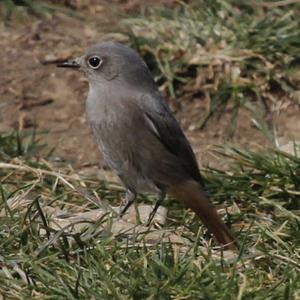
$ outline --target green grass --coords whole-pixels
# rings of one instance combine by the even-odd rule
[[[4,19],[8,20],[11,19],[12,15],[20,12],[26,12],[32,15],[35,15],[40,17],[44,17],[52,11],[51,6],[46,4],[45,1],[25,0],[3,0],[1,4],[0,3],[1,12],[2,10],[6,13],[3,14]]]
[[[6,299],[270,299],[300,299],[300,217],[299,184],[300,160],[298,156],[271,149],[254,152],[226,149],[218,150],[228,162],[229,168],[227,172],[209,169],[205,172],[208,188],[214,196],[215,203],[230,207],[238,204],[239,210],[229,211],[223,216],[240,242],[240,251],[233,255],[214,249],[214,244],[203,227],[191,212],[186,211],[169,199],[169,223],[161,230],[170,230],[179,235],[188,242],[184,245],[177,245],[165,239],[159,239],[149,242],[146,233],[113,234],[103,222],[111,219],[110,213],[76,233],[66,229],[56,230],[52,229],[50,217],[46,211],[47,206],[71,212],[84,212],[103,207],[109,203],[115,204],[120,202],[120,189],[106,182],[101,182],[95,177],[87,177],[77,174],[67,166],[55,167],[48,161],[38,159],[36,155],[30,156],[15,151],[17,143],[27,144],[21,134],[1,135],[1,151],[11,160],[0,163],[0,294]],[[92,191],[99,196],[100,201],[91,201]]]
[[[70,9],[66,3],[59,3],[53,4],[49,1],[41,0],[2,0],[0,3],[0,16],[3,20],[8,21],[15,21],[15,18],[22,18],[26,17],[28,19],[34,16],[38,18],[45,18],[55,13],[60,12],[70,16],[78,18],[82,18],[82,16],[72,9]]]
[[[155,74],[162,91],[177,100],[179,106],[184,105],[184,101],[195,98],[199,101],[206,101],[208,109],[204,115],[199,114],[199,120],[195,127],[202,128],[213,114],[222,115],[225,109],[230,107],[232,112],[228,130],[229,135],[233,135],[235,130],[237,117],[241,108],[246,108],[254,122],[266,135],[270,140],[274,140],[273,131],[273,124],[265,121],[268,115],[279,111],[279,103],[290,102],[299,85],[297,80],[299,68],[300,26],[300,8],[299,4],[267,8],[262,5],[263,1],[247,1],[219,0],[209,1],[204,0],[192,2],[191,6],[183,4],[174,9],[161,8],[148,10],[142,18],[139,14],[136,18],[127,18],[124,22],[129,32],[130,44],[138,49],[143,55]]]

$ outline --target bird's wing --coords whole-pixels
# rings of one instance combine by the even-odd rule
[[[148,124],[151,131],[164,146],[166,150],[174,155],[180,162],[187,173],[195,180],[203,184],[203,180],[200,174],[197,162],[193,151],[180,126],[163,99],[158,92],[156,93],[143,95],[141,105],[146,121]]]

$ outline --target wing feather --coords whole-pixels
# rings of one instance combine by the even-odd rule
[[[186,172],[194,179],[204,185],[203,180],[199,170],[197,162],[193,151],[179,124],[158,92],[154,95],[144,95],[142,101],[142,108],[146,121],[149,125],[149,128],[157,138],[164,145],[165,149],[174,155],[182,165]]]

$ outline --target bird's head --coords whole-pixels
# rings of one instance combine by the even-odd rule
[[[114,81],[120,84],[124,83],[128,86],[135,87],[144,87],[153,86],[154,81],[146,64],[133,48],[132,49],[119,43],[109,42],[102,42],[94,45],[87,49],[86,53],[82,56],[59,64],[56,66],[62,67],[78,69],[84,72],[87,76],[91,85],[98,84],[105,84],[110,81]]]

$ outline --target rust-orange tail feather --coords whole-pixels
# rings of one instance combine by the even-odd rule
[[[168,193],[180,201],[188,208],[192,209],[197,215],[208,229],[215,237],[218,242],[223,245],[228,249],[236,249],[237,245],[236,241],[228,228],[221,219],[216,210],[205,191],[202,190],[200,184],[194,180],[190,180],[169,189]]]

